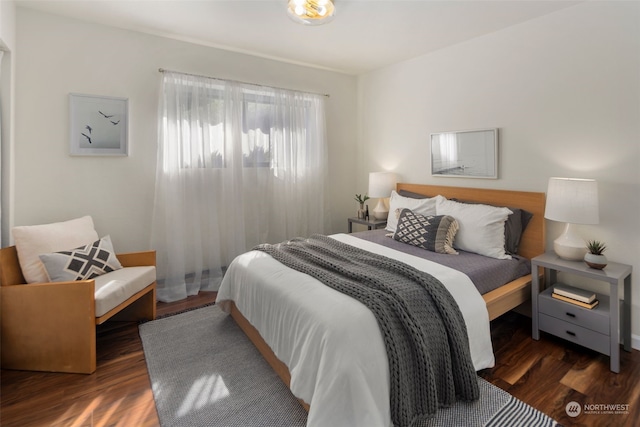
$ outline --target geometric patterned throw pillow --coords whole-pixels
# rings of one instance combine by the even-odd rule
[[[88,280],[109,272],[123,268],[116,256],[109,236],[107,235],[101,239],[85,246],[70,250],[47,254],[44,254],[39,256],[44,265],[51,282],[71,281],[82,280]]]
[[[397,228],[392,238],[398,241],[426,249],[433,252],[445,254],[459,254],[453,247],[453,242],[456,234],[459,228],[458,222],[453,217],[446,215],[442,215],[438,216],[434,215],[425,216],[415,213],[410,210],[405,208],[400,213]]]

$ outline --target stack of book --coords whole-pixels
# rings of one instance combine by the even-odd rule
[[[596,298],[596,294],[592,292],[559,283],[556,283],[553,288],[552,297],[560,300],[586,308],[591,309],[597,306],[599,302]]]

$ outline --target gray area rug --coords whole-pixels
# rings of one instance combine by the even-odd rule
[[[230,317],[214,305],[141,324],[139,328],[159,419],[162,426],[214,426],[237,427],[268,426],[279,427],[302,426],[306,424],[307,415],[296,399]],[[556,426],[552,419],[482,379],[478,377],[481,393],[480,401],[469,403],[459,403],[451,408],[442,409],[426,426]]]

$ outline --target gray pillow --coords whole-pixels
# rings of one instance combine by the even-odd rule
[[[457,222],[453,217],[446,215],[442,215],[438,216],[434,215],[424,216],[405,208],[400,213],[396,230],[393,236],[395,240],[422,248],[433,252],[445,254],[459,254],[453,247],[453,242],[459,227]]]
[[[409,191],[405,190],[402,190],[398,191],[398,194],[404,197],[412,198],[417,199],[424,199],[433,197]]]
[[[109,236],[106,236],[88,245],[77,248],[71,250],[39,255],[40,260],[42,261],[51,282],[86,280],[91,279],[106,273],[123,268],[116,256]]]
[[[508,207],[514,214],[509,215],[505,224],[505,251],[510,254],[514,255],[517,254],[522,235],[533,215],[533,214],[525,210],[517,208]]]

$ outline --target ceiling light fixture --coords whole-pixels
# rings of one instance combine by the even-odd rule
[[[289,0],[288,3],[287,14],[295,21],[307,25],[320,25],[331,21],[335,13],[335,8],[333,0]]]

